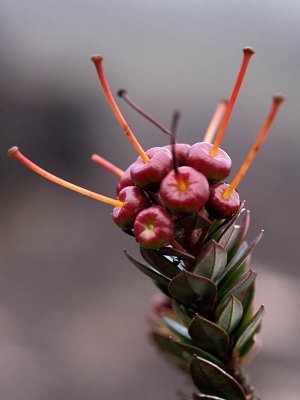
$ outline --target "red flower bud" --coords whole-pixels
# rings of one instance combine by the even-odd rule
[[[136,218],[134,224],[134,234],[136,239],[141,246],[145,248],[152,249],[158,249],[169,244],[173,238],[175,229],[172,219],[168,212],[164,208],[160,206],[152,206],[140,212]]]

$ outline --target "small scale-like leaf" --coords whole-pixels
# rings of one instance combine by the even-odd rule
[[[198,213],[185,215],[180,217],[176,219],[176,225],[182,228],[190,230],[193,230],[201,228],[201,229],[210,227],[211,223],[211,221],[206,217],[199,212]]]
[[[218,242],[219,244],[228,250],[228,247],[230,243],[234,240],[237,234],[237,231],[240,229],[239,226],[234,224],[235,225],[231,226]]]
[[[257,275],[254,271],[250,269],[247,273],[242,276],[239,280],[232,284],[229,288],[224,291],[223,292],[223,287],[219,294],[219,298],[222,299],[223,297],[223,301],[231,295],[233,295],[237,297],[249,287],[255,280]]]
[[[169,284],[168,288],[171,295],[180,302],[190,307],[196,306],[202,309],[204,309],[214,302],[217,294],[217,290],[216,286],[212,281],[207,278],[198,276],[185,270],[184,270],[174,278],[172,280]]]
[[[170,331],[187,341],[191,342],[191,338],[186,327],[181,324],[173,319],[167,316],[163,316],[163,320]]]
[[[151,332],[151,337],[162,352],[171,354],[183,360],[187,360],[186,359],[183,355],[183,350],[178,347],[175,343],[170,340],[170,336],[166,335],[161,332],[157,330],[155,330]]]
[[[172,341],[183,350],[189,354],[191,356],[197,355],[198,356],[208,360],[221,367],[222,368],[224,368],[224,365],[222,361],[218,358],[193,344],[188,343],[185,341],[181,341],[177,339],[172,337]]]
[[[172,308],[176,315],[177,319],[181,322],[187,327],[189,326],[192,320],[192,319],[187,313],[185,307],[181,304],[180,304],[174,299],[172,299]]]
[[[190,369],[193,380],[195,384],[201,392],[217,397],[233,400],[245,400],[246,398],[245,394],[240,384],[230,375],[225,371],[216,365],[209,361],[199,357],[194,357],[190,365]]]
[[[206,240],[207,241],[214,239],[217,241],[219,241],[223,235],[227,232],[239,217],[241,214],[245,209],[243,208],[245,203],[245,201],[244,200],[241,204],[239,209],[236,214],[235,214],[229,219],[227,219],[220,223],[220,221],[215,221],[212,225],[208,233],[208,236]]]
[[[171,279],[178,274],[181,270],[176,264],[169,260],[167,258],[160,254],[155,250],[149,249],[145,249],[141,247],[140,246],[140,251],[142,256],[147,263],[148,263],[158,271],[164,275]]]
[[[243,213],[242,213],[238,220],[238,224],[239,228],[236,232],[235,237],[232,237],[228,243],[228,245],[226,248],[228,252],[228,260],[232,259],[236,253],[241,243],[242,243],[246,236],[249,229],[250,221],[250,212],[251,211],[247,210]]]
[[[191,254],[181,250],[174,248],[170,246],[166,246],[168,247],[163,247],[158,250],[159,253],[163,255],[167,255],[179,257],[179,258],[184,260],[186,259],[192,261],[196,260],[195,259],[195,257]]]
[[[240,351],[246,343],[257,331],[262,321],[262,319],[264,315],[264,306],[263,304],[260,308],[250,321],[242,333],[237,341],[235,346],[233,350],[233,354],[238,355]]]
[[[207,400],[226,400],[226,399],[214,396],[202,394],[198,394],[194,393],[193,395],[193,399],[196,400],[202,399]]]
[[[219,275],[223,272],[226,266],[227,260],[227,253],[223,246],[222,246],[214,240],[212,240],[205,254],[200,260],[196,266],[193,271],[194,274],[212,279],[213,279]]]
[[[239,323],[243,315],[243,307],[241,303],[235,296],[231,295],[227,303],[223,309],[217,323],[220,326],[230,335],[237,326]]]
[[[228,273],[235,270],[242,264],[255,248],[261,239],[263,235],[264,231],[262,230],[256,238],[251,242],[249,246],[240,253],[238,257],[234,257],[231,261],[227,266],[225,272],[223,276]]]
[[[199,344],[202,349],[213,354],[221,355],[225,354],[228,348],[229,338],[226,332],[223,328],[204,318],[196,314],[189,327],[188,331],[191,338]]]
[[[170,279],[152,267],[148,266],[145,265],[141,263],[132,256],[125,250],[124,249],[124,253],[131,262],[141,271],[156,282],[165,286],[170,282]]]

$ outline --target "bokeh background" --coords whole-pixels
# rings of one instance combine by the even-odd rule
[[[18,144],[23,152],[43,167],[68,180],[113,197],[116,178],[90,161],[90,153],[97,152],[125,168],[136,156],[108,106],[100,89],[90,55],[100,52],[105,58],[105,69],[113,92],[125,87],[136,101],[168,126],[174,108],[182,110],[179,132],[180,140],[192,143],[200,141],[219,98],[230,94],[242,57],[241,48],[250,44],[256,50],[227,130],[223,146],[232,156],[235,173],[249,149],[270,107],[271,95],[278,90],[288,96],[272,131],[239,191],[252,212],[251,238],[264,226],[266,233],[255,254],[253,266],[258,273],[258,303],[265,302],[267,310],[263,332],[264,347],[249,370],[264,400],[299,399],[299,326],[299,174],[299,140],[300,3],[296,0],[282,1],[116,0],[2,0],[0,6],[1,92],[1,144],[0,337],[0,400],[162,399],[175,399],[177,390],[191,391],[189,382],[159,357],[146,338],[144,320],[148,300],[156,291],[152,284],[127,261],[122,252],[123,247],[137,255],[135,243],[115,227],[111,220],[109,207],[46,182],[6,156],[7,147]],[[119,101],[120,107],[144,148],[167,143],[166,137]]]

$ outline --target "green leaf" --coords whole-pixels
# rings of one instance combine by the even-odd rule
[[[246,327],[237,341],[235,346],[233,350],[233,354],[238,355],[243,347],[251,337],[255,334],[259,327],[262,321],[262,319],[264,315],[265,309],[264,311],[264,306],[263,304],[260,308],[250,321]]]
[[[210,227],[212,222],[206,217],[199,212],[199,213],[185,215],[177,218],[176,221],[176,225],[182,228],[189,230],[193,230],[201,228],[201,229]]]
[[[201,392],[214,396],[232,400],[246,400],[245,394],[240,384],[230,375],[225,371],[216,365],[202,358],[198,357],[194,357],[190,365],[190,369],[193,380],[195,384]]]
[[[197,355],[198,356],[208,360],[221,367],[225,367],[222,361],[218,358],[195,345],[185,342],[184,342],[172,337],[172,341],[183,350],[189,354],[191,356]]]
[[[191,254],[181,250],[175,248],[170,246],[166,246],[168,247],[163,247],[158,250],[159,253],[163,255],[168,255],[173,257],[177,257],[181,259],[182,260],[186,259],[191,261],[195,261],[195,257]],[[178,267],[179,269],[179,266]]]
[[[233,258],[237,251],[240,245],[243,241],[244,240],[249,228],[250,222],[250,212],[251,211],[247,210],[245,212],[241,214],[238,220],[237,226],[240,228],[235,232],[235,237],[232,237],[230,241],[229,240],[228,245],[226,248],[228,252],[228,259],[230,260]]]
[[[246,259],[251,253],[262,238],[264,231],[262,230],[256,238],[251,242],[249,246],[242,251],[238,253],[238,257],[234,257],[231,262],[227,265],[226,269],[221,279],[231,271],[235,271]]]
[[[239,323],[243,315],[243,307],[241,303],[235,296],[231,295],[227,303],[223,309],[217,323],[220,326],[226,331],[227,331],[229,335],[232,333]]]
[[[191,338],[186,327],[182,325],[173,319],[167,316],[163,316],[163,320],[170,331],[187,341],[191,342]]]
[[[172,308],[176,315],[177,319],[181,322],[187,327],[189,326],[192,320],[192,319],[187,313],[185,307],[181,304],[180,304],[174,299],[172,299]]]
[[[148,266],[145,265],[141,263],[132,256],[125,250],[124,249],[124,253],[131,262],[141,271],[149,277],[158,283],[167,286],[170,281],[170,279],[152,267]]]
[[[219,326],[208,320],[196,314],[188,330],[190,337],[199,344],[202,349],[213,354],[224,355],[227,351],[229,343],[229,338],[225,330]]]
[[[227,253],[225,249],[218,243],[214,240],[212,240],[204,256],[200,260],[192,272],[197,275],[207,277],[213,279],[219,275],[224,271],[227,261]]]
[[[155,330],[151,332],[151,336],[153,340],[154,340],[156,344],[162,352],[171,354],[183,360],[187,360],[186,359],[183,355],[183,350],[178,347],[175,343],[170,340],[170,335],[166,335],[159,331]]]
[[[235,222],[239,217],[244,210],[244,206],[245,202],[243,201],[241,204],[239,209],[236,214],[233,215],[232,218],[224,220],[224,221],[220,223],[220,221],[215,221],[212,225],[209,231],[208,236],[206,240],[207,242],[212,239],[219,241],[221,238],[227,231]]]
[[[217,294],[217,290],[216,286],[212,281],[207,278],[198,276],[190,272],[184,270],[174,278],[172,280],[169,284],[168,288],[171,295],[180,302],[185,305],[189,307],[198,307],[202,309],[206,308],[213,303],[216,298]]]
[[[227,250],[230,243],[233,241],[237,234],[237,230],[239,230],[239,226],[234,224],[234,225],[230,227],[227,231],[222,237],[219,241],[218,243],[222,246]]]
[[[140,252],[145,261],[162,274],[171,279],[178,274],[181,270],[177,265],[162,255],[159,254],[156,250],[146,249],[140,247]]]
[[[207,395],[203,394],[198,394],[194,393],[193,395],[193,399],[196,400],[202,399],[207,400],[226,400],[226,399],[214,396]]]
[[[233,296],[237,297],[249,287],[255,280],[257,275],[254,271],[250,269],[247,273],[243,275],[240,279],[232,284],[229,288],[224,291],[223,290],[223,289],[220,291],[219,298],[222,299],[222,297],[224,302],[230,295],[235,295]]]

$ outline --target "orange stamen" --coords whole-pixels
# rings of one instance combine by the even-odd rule
[[[215,140],[214,145],[210,153],[210,155],[214,157],[216,156],[222,140],[226,127],[234,105],[246,72],[248,64],[252,55],[254,54],[254,49],[247,47],[243,49],[244,56],[243,60],[236,82],[227,107],[226,112],[223,119],[217,135]]]
[[[224,192],[222,196],[226,200],[230,197],[232,193],[236,188],[246,173],[256,155],[260,148],[263,142],[278,111],[279,107],[284,100],[284,97],[281,95],[275,95],[273,98],[273,103],[271,109],[267,118],[254,144],[248,154],[245,160],[237,174],[228,188]]]
[[[221,99],[218,105],[210,122],[204,137],[203,141],[208,143],[212,143],[213,140],[218,127],[221,121],[224,116],[228,104],[228,100],[226,99]]]
[[[113,97],[107,82],[103,69],[102,64],[103,58],[99,55],[95,55],[91,58],[96,68],[100,82],[107,100],[118,121],[135,149],[141,157],[146,164],[150,159],[141,146],[130,129],[128,125],[120,111]]]
[[[121,177],[124,175],[124,171],[119,168],[110,162],[99,155],[95,154],[94,153],[91,157],[91,160],[95,162],[104,167],[116,175],[116,176]]]
[[[124,202],[104,196],[70,183],[46,171],[35,164],[28,159],[19,151],[18,147],[15,146],[8,150],[8,155],[18,160],[27,167],[43,177],[51,181],[67,188],[74,191],[102,202],[110,204],[116,207],[122,207]]]

